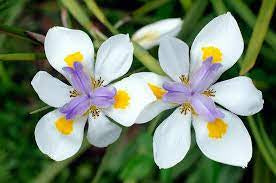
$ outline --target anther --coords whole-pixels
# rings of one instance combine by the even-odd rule
[[[214,97],[215,95],[215,93],[216,91],[212,89],[207,89],[209,90],[205,90],[202,94],[207,96],[208,97]]]
[[[182,83],[186,85],[190,84],[189,83],[189,80],[187,76],[183,75],[182,75],[179,77]]]

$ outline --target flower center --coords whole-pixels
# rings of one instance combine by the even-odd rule
[[[185,114],[189,111],[193,113],[191,114],[196,114],[201,116],[208,121],[212,121],[218,118],[223,117],[223,113],[218,110],[215,105],[213,101],[210,97],[212,97],[215,95],[215,91],[211,89],[208,89],[214,80],[217,72],[221,64],[213,63],[212,62],[213,57],[209,57],[203,63],[201,67],[191,76],[190,80],[186,77],[182,75],[180,78],[181,82],[164,83],[163,87],[167,92],[163,97],[163,101],[166,102],[175,103],[181,105],[180,111]]]
[[[114,97],[116,94],[116,89],[113,87],[108,87],[102,86],[103,82],[101,78],[97,80],[90,77],[83,69],[83,65],[79,62],[74,62],[73,68],[69,67],[62,68],[68,75],[68,77],[74,89],[74,90],[70,92],[71,101],[59,109],[61,113],[65,114],[66,119],[74,119],[76,116],[91,113],[93,117],[98,117],[100,112],[100,108],[106,108],[112,106],[115,100]]]

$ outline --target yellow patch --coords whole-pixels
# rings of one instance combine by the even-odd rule
[[[223,137],[227,131],[228,125],[221,119],[218,118],[216,119],[212,122],[209,122],[207,123],[208,135],[211,139],[212,138],[218,139]]]
[[[114,106],[115,109],[125,109],[129,104],[130,98],[127,92],[123,90],[118,90],[114,98],[115,99]]]
[[[210,47],[202,47],[202,53],[203,51],[202,58],[204,62],[207,58],[212,56],[213,58],[213,63],[220,63],[222,60],[222,54],[219,48],[212,46],[208,46]]]
[[[82,62],[83,60],[83,54],[82,56],[81,52],[76,52],[72,54],[71,54],[64,58],[64,60],[67,64],[69,67],[73,67],[73,63],[76,62]]]
[[[72,133],[73,129],[73,120],[66,120],[66,118],[65,117],[61,117],[55,121],[56,129],[57,127],[58,131],[64,135],[68,135]]]
[[[167,92],[165,90],[155,85],[148,83],[148,85],[153,93],[156,97],[158,99],[162,99],[163,95]]]

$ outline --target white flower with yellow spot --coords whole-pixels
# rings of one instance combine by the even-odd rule
[[[145,26],[141,28],[134,33],[132,37],[132,40],[136,42],[145,49],[149,49],[159,44],[161,39],[166,36],[172,36],[172,37],[176,36],[180,32],[183,21],[179,18],[167,18],[169,19],[164,19]]]
[[[223,163],[236,166],[246,167],[252,156],[252,145],[250,136],[241,120],[236,114],[244,116],[252,115],[260,111],[263,107],[263,100],[261,91],[256,89],[251,79],[247,77],[241,76],[213,84],[219,77],[224,72],[236,63],[243,51],[244,45],[242,37],[237,22],[229,12],[215,18],[202,29],[193,42],[190,53],[191,61],[189,61],[189,48],[184,42],[176,38],[168,37],[161,40],[159,51],[159,59],[161,67],[169,77],[163,77],[153,73],[139,73],[134,76],[142,78],[147,82],[153,93],[156,97],[156,101],[147,106],[137,119],[135,123],[144,123],[151,120],[159,113],[174,106],[178,106],[174,112],[158,126],[154,134],[153,143],[154,159],[159,168],[168,168],[174,166],[184,158],[190,146],[191,138],[191,121],[196,135],[196,142],[203,153],[210,159]],[[215,103],[219,104],[221,107],[216,106]],[[223,107],[230,111],[221,108]]]
[[[35,139],[40,150],[56,161],[60,161],[70,157],[78,151],[82,143],[85,124],[88,119],[88,128],[87,137],[89,142],[98,147],[105,147],[114,142],[119,136],[121,132],[121,127],[111,122],[108,117],[125,126],[129,126],[133,124],[138,116],[145,106],[154,101],[155,97],[151,92],[144,81],[138,78],[130,76],[112,84],[109,83],[123,75],[130,69],[133,58],[133,47],[128,35],[120,34],[111,37],[102,44],[97,53],[97,57],[94,68],[94,51],[93,44],[88,35],[84,32],[79,30],[75,30],[59,27],[54,27],[49,30],[46,36],[44,45],[46,57],[51,65],[58,71],[66,77],[71,86],[68,85],[53,77],[46,72],[40,71],[35,75],[31,83],[41,100],[50,106],[58,108],[42,117],[39,121],[35,129]]]

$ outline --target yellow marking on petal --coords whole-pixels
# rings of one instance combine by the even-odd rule
[[[215,121],[209,122],[207,123],[208,135],[210,138],[214,138],[217,139],[221,138],[226,134],[228,126],[222,119],[217,118],[217,119],[213,120]]]
[[[69,67],[73,67],[73,63],[76,62],[82,62],[83,60],[83,54],[82,56],[81,52],[76,52],[74,53],[69,55],[64,58],[64,60],[67,64]]]
[[[134,37],[133,40],[139,43],[150,42],[157,40],[160,36],[159,32],[155,31],[152,31],[148,32],[141,37],[139,38]]]
[[[148,85],[153,93],[156,97],[158,99],[162,99],[163,95],[167,92],[165,90],[153,84],[149,83],[148,84]]]
[[[55,121],[55,125],[58,131],[64,135],[70,135],[72,133],[73,129],[73,120],[66,120],[66,118],[65,117],[61,117]]]
[[[129,106],[130,98],[127,92],[123,90],[119,90],[115,93],[117,94],[114,96],[115,103],[114,101],[114,108],[117,109],[123,109],[127,108],[128,104]]]
[[[208,46],[210,47],[202,47],[202,49],[201,49],[203,53],[202,56],[203,61],[205,61],[207,58],[212,56],[213,58],[213,63],[220,63],[222,60],[222,53],[219,48],[212,46]]]

